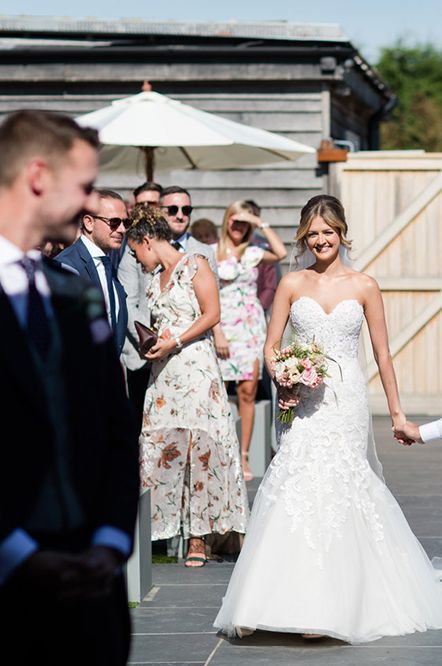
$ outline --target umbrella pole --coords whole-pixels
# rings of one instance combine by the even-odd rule
[[[154,150],[156,150],[152,147],[146,147],[141,149],[143,150],[145,161],[145,172],[147,181],[153,181],[154,167],[154,157],[155,159]]]

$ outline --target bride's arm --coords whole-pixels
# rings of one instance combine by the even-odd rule
[[[274,348],[280,348],[281,341],[288,319],[290,309],[292,288],[290,277],[286,275],[280,281],[276,291],[272,306],[272,312],[270,321],[268,326],[266,339],[264,347],[264,357],[267,369],[270,376],[273,381],[273,370],[271,366],[271,361]]]
[[[387,327],[385,319],[384,306],[381,291],[376,281],[368,276],[364,276],[365,280],[364,289],[364,308],[372,345],[375,360],[378,367],[381,380],[386,396],[389,410],[393,426],[398,426],[407,421],[401,406],[396,378],[389,347]]]
[[[269,374],[275,384],[278,394],[278,401],[280,409],[287,409],[298,404],[298,399],[292,395],[288,390],[281,387],[275,382],[273,369],[271,364],[274,347],[279,349],[289,315],[293,292],[293,276],[287,275],[281,279],[276,292],[275,297],[273,302],[271,318],[268,326],[267,335],[264,347],[264,357],[266,366]]]

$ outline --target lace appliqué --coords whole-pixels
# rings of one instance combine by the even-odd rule
[[[363,309],[356,300],[343,301],[328,315],[314,300],[302,297],[292,305],[291,320],[297,338],[309,342],[314,336],[330,356],[338,360],[341,369],[329,367],[330,375],[325,384],[315,391],[303,389],[296,417],[291,427],[283,429],[277,456],[272,461],[268,474],[268,488],[273,486],[274,491],[266,491],[267,500],[272,503],[279,494],[291,519],[291,531],[301,529],[308,544],[316,553],[317,564],[322,569],[325,556],[334,540],[343,536],[341,531],[353,512],[359,512],[378,543],[383,540],[383,526],[377,512],[374,494],[385,487],[370,468],[367,458],[368,424],[369,417],[367,387],[357,360],[358,339],[363,317]]]

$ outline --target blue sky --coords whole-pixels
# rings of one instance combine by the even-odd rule
[[[393,43],[397,38],[402,37],[411,44],[418,42],[431,42],[442,47],[442,0],[436,0],[319,0],[307,1],[289,0],[178,0],[149,1],[140,0],[0,0],[0,15],[39,15],[110,18],[133,17],[157,20],[196,21],[213,20],[287,20],[293,22],[308,22],[339,23],[351,40],[369,60],[374,61],[381,46]]]

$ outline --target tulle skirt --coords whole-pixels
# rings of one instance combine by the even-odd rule
[[[432,565],[419,542],[412,532],[398,504],[386,486],[367,465],[364,474],[363,493],[365,500],[361,502],[361,477],[357,475],[346,488],[345,496],[351,498],[345,513],[345,519],[331,535],[321,528],[321,512],[316,511],[314,493],[312,493],[309,520],[300,519],[296,522],[287,510],[287,485],[288,473],[284,473],[279,489],[274,487],[271,468],[263,481],[256,497],[246,537],[214,626],[229,635],[236,635],[236,627],[282,632],[323,634],[352,643],[373,641],[383,636],[398,635],[442,627],[442,586]]]

